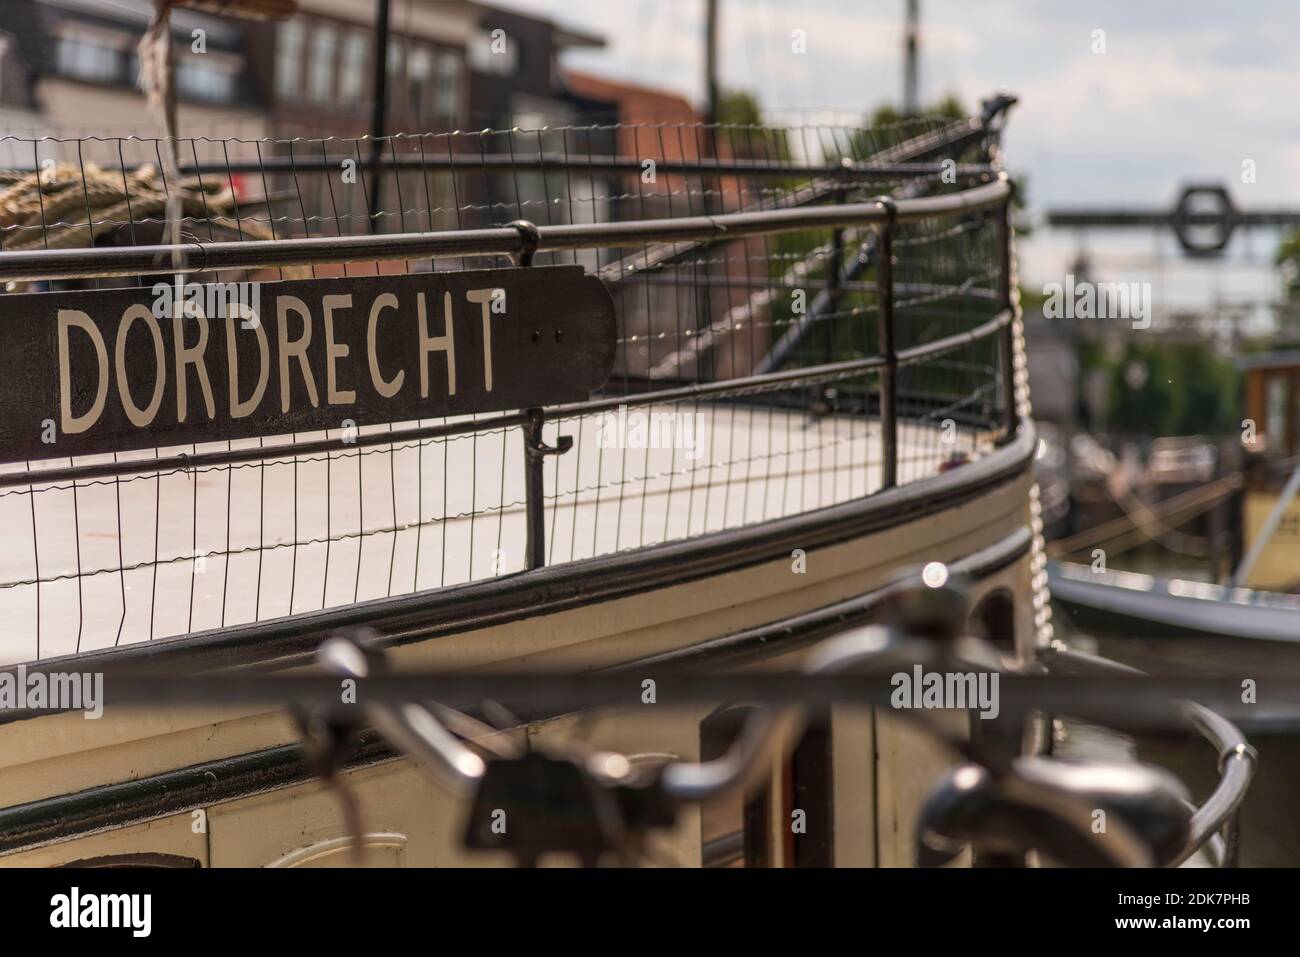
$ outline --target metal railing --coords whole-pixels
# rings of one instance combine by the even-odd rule
[[[678,158],[664,149],[654,188],[637,178],[643,158],[573,154],[553,168],[555,145],[592,131],[512,131],[510,151],[467,150],[447,136],[437,163],[427,138],[390,139],[390,159],[358,164],[360,174],[385,167],[405,231],[343,236],[344,215],[309,205],[310,178],[329,180],[336,161],[322,143],[317,162],[279,156],[204,161],[190,142],[197,204],[180,245],[143,242],[158,221],[128,211],[133,181],[121,142],[98,145],[124,158],[116,165],[72,167],[72,202],[57,177],[26,203],[26,224],[0,229],[0,279],[22,287],[142,285],[182,263],[196,277],[273,279],[306,272],[321,279],[366,269],[412,272],[507,260],[518,265],[575,262],[602,277],[615,296],[620,352],[610,384],[587,402],[480,415],[163,449],[0,466],[0,517],[11,529],[0,607],[20,622],[21,647],[0,649],[9,660],[88,650],[438,587],[768,521],[872,494],[978,458],[1016,434],[1016,321],[1011,292],[1010,183],[991,161],[1001,108],[982,118],[884,134],[847,130],[826,139],[831,161],[796,163],[776,155],[794,131],[732,133],[731,149],[749,156]],[[708,435],[705,449],[604,448],[597,432],[612,416],[696,418]],[[96,218],[90,176],[123,179],[127,199]],[[435,224],[436,193],[453,195],[460,229],[408,229]],[[541,196],[555,195],[544,219],[529,218],[527,175],[544,177]],[[238,198],[234,176],[256,170],[263,192],[257,202]],[[611,195],[605,215],[582,223],[580,195]],[[425,209],[411,214],[408,202],[416,172],[425,182]],[[96,238],[96,249],[58,248],[75,229]],[[512,180],[514,203],[491,202],[502,180]],[[275,215],[286,203],[299,205],[300,217]],[[485,203],[466,202],[473,178]],[[42,144],[32,143],[33,169],[39,169]],[[32,222],[47,241],[33,249]],[[180,185],[154,183],[149,197]],[[535,135],[534,153],[514,148]],[[398,142],[421,149],[399,156]]]

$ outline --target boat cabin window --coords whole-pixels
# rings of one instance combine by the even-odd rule
[[[702,859],[705,867],[829,867],[833,865],[833,789],[830,711],[811,718],[802,739],[765,788],[746,799],[739,794],[704,802],[701,806]],[[710,714],[701,724],[701,760],[708,761],[721,757],[735,740],[754,708],[725,706]]]
[[[194,858],[165,853],[128,853],[88,858],[72,861],[59,866],[63,868],[174,868],[189,869],[202,867],[201,862]]]
[[[1300,452],[1300,359],[1291,354],[1265,356],[1246,366],[1245,378],[1246,417],[1255,423],[1256,439],[1262,439],[1264,450],[1271,456],[1289,456]]]
[[[747,801],[740,795],[731,795],[702,802],[701,811],[702,864],[706,867],[761,867],[767,865],[769,856],[766,821],[770,816],[770,788],[765,788]],[[725,706],[708,715],[700,726],[700,761],[710,761],[721,757],[735,741],[744,723],[756,709]]]
[[[1281,440],[1285,439],[1287,403],[1287,379],[1283,374],[1274,373],[1266,379],[1266,418],[1262,428],[1267,436]]]
[[[988,641],[1004,654],[1012,655],[1016,653],[1015,636],[1015,606],[1011,593],[1005,589],[998,589],[985,596],[972,611],[969,618],[968,627],[973,635]]]

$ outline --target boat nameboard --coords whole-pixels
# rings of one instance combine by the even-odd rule
[[[269,282],[187,283],[163,280],[150,287],[0,295],[0,434],[7,461],[92,454],[534,407],[584,400],[604,383],[613,367],[616,337],[613,303],[602,282],[574,265]]]

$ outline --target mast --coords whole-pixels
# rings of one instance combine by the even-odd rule
[[[717,124],[719,117],[718,50],[718,0],[706,0],[705,55],[706,123]]]
[[[373,234],[379,230],[380,218],[377,214],[382,200],[382,173],[380,164],[382,159],[382,139],[385,135],[388,92],[388,54],[390,19],[390,0],[377,0],[373,65],[373,105],[371,129],[372,142],[370,159],[371,179],[370,214],[369,231]]]
[[[705,22],[705,75],[706,97],[705,134],[702,139],[703,149],[716,159],[720,157],[718,124],[720,117],[720,96],[718,76],[718,0],[706,0]],[[714,195],[721,190],[721,179],[714,179],[712,189],[703,189],[703,208],[706,215],[721,210],[720,196]]]
[[[919,25],[919,0],[906,0],[906,20],[904,42],[905,48],[903,94],[903,107],[902,111],[905,116],[914,116],[919,112],[918,95],[918,47]]]

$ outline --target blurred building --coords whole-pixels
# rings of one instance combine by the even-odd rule
[[[300,0],[298,14],[280,23],[218,17],[179,8],[171,15],[181,135],[266,136],[361,136],[371,131],[374,97],[374,4],[357,0]],[[571,125],[610,117],[611,103],[569,89],[560,60],[568,49],[602,47],[603,39],[538,17],[464,0],[411,0],[392,4],[387,55],[387,130],[412,132]],[[136,84],[140,65],[135,49],[153,13],[153,0],[5,0],[5,22],[0,24],[0,122],[8,133],[147,134],[151,122]]]
[[[1043,317],[1041,308],[1026,309],[1023,319],[1027,350],[1028,369],[1035,421],[1050,422],[1069,432],[1076,428],[1088,428],[1095,417],[1099,421],[1104,408],[1104,393],[1101,397],[1102,407],[1095,410],[1089,409],[1087,385],[1081,381],[1078,356],[1080,335],[1078,326]]]
[[[275,136],[361,136],[371,131],[374,96],[374,3],[355,0],[300,0],[298,15],[268,28],[274,66],[270,86],[270,104]],[[392,5],[387,56],[387,130],[392,131],[425,131],[455,129],[466,121],[469,100],[467,51],[477,32],[479,11],[475,4],[458,0],[416,0]]]
[[[716,244],[700,268],[666,283],[656,276],[625,277],[624,284],[637,286],[636,293],[619,300],[624,326],[636,340],[619,354],[619,372],[633,378],[661,381],[748,375],[767,350],[772,322],[772,298],[753,290],[754,264],[767,261],[769,250],[764,239],[754,237]],[[610,219],[659,218],[714,212],[732,212],[760,204],[762,183],[753,177],[739,175],[713,176],[676,172],[664,164],[705,162],[716,155],[720,159],[765,159],[763,154],[744,156],[747,141],[724,130],[715,135],[701,126],[705,119],[683,96],[663,90],[572,71],[565,73],[566,86],[576,95],[610,104],[603,122],[614,126],[610,152],[641,161],[641,170],[606,181],[606,213]],[[683,316],[692,316],[695,331],[714,329],[720,334],[694,340],[713,342],[713,348],[664,351],[655,347],[657,341],[679,335],[664,324]]]
[[[20,135],[147,135],[152,125],[136,83],[140,65],[135,49],[154,12],[151,0],[5,0],[5,20],[0,25],[0,118],[5,132]],[[259,66],[257,30],[266,26],[178,9],[173,12],[171,23],[176,55],[175,83],[182,135],[202,135],[218,129],[229,135],[255,137],[267,134],[268,83]]]
[[[470,70],[468,128],[507,129],[513,127],[532,129],[608,121],[613,105],[607,98],[586,95],[571,84],[561,65],[562,55],[570,50],[601,48],[606,44],[603,38],[560,25],[552,21],[501,8],[475,4],[477,28],[467,48]]]

